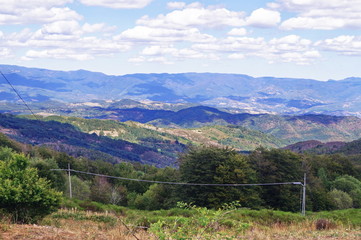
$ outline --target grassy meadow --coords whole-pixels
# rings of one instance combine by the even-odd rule
[[[304,218],[298,213],[294,213],[270,210],[254,210],[230,207],[218,210],[213,210],[184,204],[174,209],[152,211],[138,210],[111,205],[103,205],[92,202],[79,202],[73,203],[73,208],[64,208],[46,217],[36,225],[26,225],[12,224],[3,217],[0,227],[0,239],[50,239],[54,240],[61,239],[126,239],[161,239],[253,239],[257,240],[278,239],[361,239],[361,210],[352,209],[313,213],[309,211]]]

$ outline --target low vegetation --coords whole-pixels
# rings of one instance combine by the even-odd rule
[[[304,217],[297,213],[267,210],[262,211],[238,208],[237,204],[232,204],[217,210],[213,210],[183,203],[179,203],[177,208],[166,210],[149,211],[145,210],[138,210],[114,206],[113,211],[111,205],[102,205],[102,208],[107,210],[90,211],[79,206],[83,203],[78,200],[74,202],[68,200],[62,209],[46,217],[36,225],[13,225],[3,219],[0,225],[0,233],[3,239],[123,239],[148,239],[152,240],[165,239],[250,239],[258,240],[269,239],[332,239],[344,239],[355,240],[361,237],[361,212],[354,209],[315,213],[309,213]],[[74,208],[64,208],[70,205]],[[92,205],[88,203],[88,208]]]

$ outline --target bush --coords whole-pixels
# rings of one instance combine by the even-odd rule
[[[51,188],[48,181],[39,177],[36,168],[29,168],[29,159],[22,154],[13,153],[10,148],[0,148],[0,209],[6,214],[10,214],[13,222],[24,223],[31,223],[36,222],[48,214],[56,210],[60,206],[61,193]]]
[[[336,224],[335,224],[330,221],[326,219],[319,219],[315,222],[315,226],[317,230],[326,230],[331,229],[336,227]]]
[[[337,209],[344,209],[351,208],[353,205],[353,201],[351,197],[347,193],[337,189],[333,189],[329,194]]]

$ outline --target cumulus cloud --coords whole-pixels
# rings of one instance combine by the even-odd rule
[[[22,59],[25,60],[31,60],[39,58],[44,59],[44,58],[61,59],[85,60],[94,59],[92,58],[94,57],[89,54],[80,53],[77,51],[66,49],[53,49],[49,50],[40,50],[42,51],[31,50],[27,51],[25,55]]]
[[[81,30],[79,23],[76,21],[59,21],[48,24],[45,24],[40,31],[41,31],[41,34],[50,36],[57,35],[66,35],[70,36],[72,35],[76,35],[80,34],[80,28]]]
[[[164,64],[174,64],[174,62],[170,61],[170,60],[163,56],[155,57],[149,57],[147,58],[143,56],[139,56],[137,57],[136,57],[128,59],[128,63],[129,62],[133,63],[138,64],[146,62],[154,62]]]
[[[171,9],[183,9],[186,5],[186,3],[184,2],[168,2],[167,5],[168,8]]]
[[[308,50],[311,47],[312,41],[311,41],[307,39],[302,39],[300,36],[296,35],[290,35],[277,39],[275,38],[269,41],[269,45],[276,51],[289,51],[293,52],[298,51],[296,52],[304,51]]]
[[[290,35],[280,38],[275,38],[267,41],[263,38],[239,37],[229,37],[217,42],[209,43],[194,44],[192,47],[196,50],[202,52],[217,52],[221,54],[227,54],[228,58],[233,59],[242,59],[246,57],[253,56],[267,59],[270,63],[277,62],[292,62],[298,64],[308,64],[320,57],[319,52],[315,49],[314,49],[312,41],[300,37],[295,35]]]
[[[308,40],[309,39],[304,39],[299,36],[295,35],[289,35],[278,39],[274,38],[268,42],[268,47],[262,52],[258,54],[269,60],[271,63],[279,61],[284,62],[292,62],[301,65],[305,65],[309,64],[322,56],[320,54],[317,49],[314,49],[312,41]]]
[[[119,9],[126,8],[124,9],[139,8],[143,8],[152,2],[154,0],[79,0],[82,4],[90,6],[98,6],[110,8],[115,8]]]
[[[123,40],[143,42],[175,42],[180,41],[201,42],[206,42],[213,41],[215,38],[207,34],[203,34],[196,28],[178,29],[160,28],[156,28],[145,26],[138,26],[127,30],[123,32],[119,35],[114,38],[118,40]]]
[[[205,8],[196,3],[192,5],[188,5],[185,9],[173,11],[165,15],[161,14],[155,18],[151,18],[148,16],[144,16],[136,22],[138,23],[136,24],[151,27],[156,27],[176,29],[182,29],[191,27],[212,28],[220,27],[225,26],[233,26],[237,27],[245,25],[245,12],[239,12],[231,11],[225,8]]]
[[[12,51],[8,48],[6,48],[0,47],[0,57],[4,58],[8,58],[12,57]]]
[[[150,46],[143,49],[141,53],[143,55],[153,56],[157,56],[167,54],[172,54],[178,51],[177,48],[175,48],[171,46],[163,46],[158,45],[154,46]]]
[[[244,59],[245,57],[245,55],[243,54],[238,53],[234,53],[232,54],[231,54],[227,57],[230,59],[236,59],[234,60]]]
[[[247,35],[247,29],[243,28],[235,28],[231,29],[227,34],[229,35],[236,36],[242,36]]]
[[[261,8],[259,8],[251,13],[251,14],[247,19],[247,24],[253,26],[260,27],[264,27],[264,28],[277,26],[280,23],[281,19],[280,13],[277,11]]]
[[[30,60],[40,58],[46,58],[84,60],[92,59],[97,56],[108,56],[131,49],[132,43],[129,42],[117,41],[108,37],[94,36],[91,34],[95,32],[98,33],[99,28],[103,28],[103,30],[110,28],[103,24],[90,24],[86,23],[81,25],[76,21],[58,21],[49,24],[45,24],[39,29],[35,31],[28,29],[24,29],[20,32],[0,35],[0,47],[8,48],[12,49],[17,48],[24,48],[28,50],[22,59]]]
[[[281,29],[289,30],[298,29],[307,29],[330,30],[342,28],[361,28],[361,20],[360,16],[361,8],[361,0],[309,0],[305,1],[295,0],[278,0],[277,2],[273,2],[268,6],[274,9],[281,9],[296,12],[297,16],[286,20],[280,25]]]
[[[315,45],[319,47],[323,50],[328,51],[337,52],[338,54],[350,56],[361,56],[361,36],[355,36],[343,35],[335,38],[318,41]]]
[[[193,49],[187,48],[177,48],[172,45],[166,46],[168,45],[152,45],[154,46],[150,46],[143,49],[140,54],[144,57],[145,56],[150,56],[155,57],[166,56],[173,59],[180,60],[188,59],[213,58],[213,55],[202,53]]]
[[[195,44],[194,43],[193,48],[200,51],[214,52],[213,51],[219,52],[230,53],[239,53],[239,52],[243,53],[256,51],[260,51],[265,48],[267,44],[264,38],[237,37],[227,37],[227,38],[215,42],[209,43],[205,43]]]
[[[33,0],[1,0],[0,20],[0,24],[15,24],[48,23],[56,21],[67,20],[79,20],[83,18],[76,12],[72,10],[67,7],[60,7],[67,3],[72,2],[72,0],[61,0],[57,1],[51,0],[47,1]]]
[[[82,27],[82,31],[85,33],[89,33],[106,32],[111,32],[115,31],[116,27],[117,26],[108,26],[104,23],[100,23],[92,24],[85,23]]]
[[[41,0],[0,0],[0,1],[2,8],[1,12],[13,11],[14,9],[25,8],[32,8],[30,7],[36,8],[40,7],[49,8],[56,6],[62,6],[68,3],[72,3],[74,1],[72,0],[45,0],[47,1]]]

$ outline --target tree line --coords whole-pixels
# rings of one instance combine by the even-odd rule
[[[307,173],[307,211],[317,211],[361,207],[361,175],[360,154],[349,157],[341,154],[319,155],[294,153],[288,150],[259,148],[247,155],[239,153],[233,149],[204,146],[192,147],[178,157],[178,168],[157,168],[153,166],[137,163],[123,162],[115,164],[108,163],[101,160],[91,160],[81,157],[76,158],[44,147],[36,147],[21,144],[9,139],[4,135],[0,134],[0,213],[28,213],[24,219],[46,214],[55,209],[60,203],[60,199],[69,196],[69,181],[65,171],[51,171],[51,169],[67,169],[69,163],[72,169],[118,177],[170,182],[221,184],[273,183],[280,182],[303,182],[303,174]],[[78,173],[72,173],[71,177],[73,198],[88,201],[95,201],[148,210],[165,209],[176,207],[177,202],[188,202],[202,207],[219,208],[223,203],[239,202],[242,207],[257,209],[265,208],[296,212],[300,210],[300,197],[301,189],[300,185],[260,186],[227,187],[223,186],[198,186],[158,184],[109,178]],[[33,212],[25,212],[21,201],[26,201],[25,208],[30,208]],[[24,195],[19,189],[28,189],[28,195]],[[37,206],[41,207],[40,212],[36,212]],[[24,180],[25,175],[31,178]],[[36,190],[31,188],[37,186]],[[24,182],[28,183],[23,187]]]

